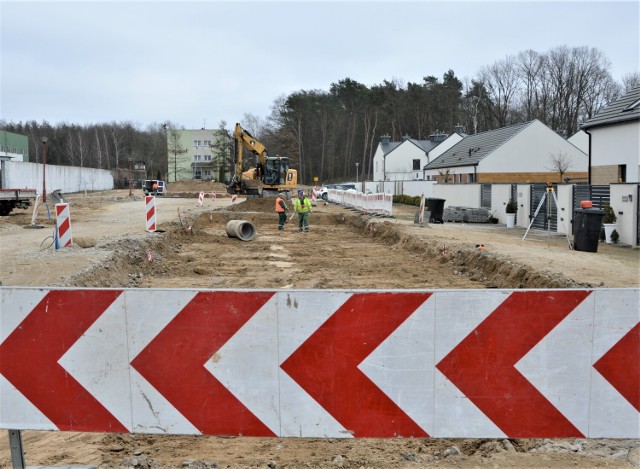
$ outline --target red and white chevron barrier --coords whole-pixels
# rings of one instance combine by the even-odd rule
[[[154,232],[157,230],[156,217],[156,196],[145,196],[146,212],[146,232]]]
[[[199,199],[197,205],[197,207],[201,207],[203,205],[204,197],[204,192],[200,192],[199,195]]]
[[[317,191],[318,191],[317,187],[314,187],[312,191],[312,195],[311,202],[313,206],[317,205]]]
[[[236,203],[238,198],[237,194],[233,194],[231,198],[231,203],[234,204]]]
[[[70,212],[68,203],[61,203],[59,204],[55,204],[57,233],[57,248],[63,248],[73,244],[71,224]]]
[[[107,289],[57,289],[0,287],[0,428],[78,431],[340,438],[363,437],[526,438],[640,438],[640,344],[639,289],[505,291],[487,290],[417,291],[246,291]]]

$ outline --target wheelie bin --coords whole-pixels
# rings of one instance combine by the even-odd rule
[[[576,251],[597,252],[598,245],[600,234],[602,227],[602,219],[604,215],[604,211],[596,209],[581,209],[574,209],[573,227],[574,235],[574,248]]]
[[[431,214],[429,222],[433,223],[438,223],[442,224],[443,222],[444,202],[445,204],[446,199],[434,198],[426,198],[428,210]]]

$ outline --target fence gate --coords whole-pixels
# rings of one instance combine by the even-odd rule
[[[610,185],[573,185],[573,194],[572,199],[573,209],[580,208],[580,201],[592,201],[592,206],[597,209],[602,210],[603,206],[610,203]],[[572,228],[572,232],[575,236],[575,225]]]
[[[545,196],[547,189],[546,183],[530,184],[531,197],[530,214],[530,224],[532,219],[533,221],[531,227],[534,229],[545,230],[549,229],[552,231],[557,231],[557,208],[552,195],[549,193],[534,219],[534,215],[542,199]],[[557,187],[558,186],[554,185],[554,192]]]
[[[490,210],[491,209],[492,195],[492,185],[490,184],[481,184],[481,208],[486,208]]]

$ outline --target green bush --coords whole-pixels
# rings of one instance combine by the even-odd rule
[[[614,229],[611,234],[611,240],[613,244],[617,244],[617,243],[619,239],[619,233]]]
[[[617,219],[617,217],[614,210],[613,209],[609,204],[605,204],[603,207],[604,215],[601,223],[610,224],[616,223]]]
[[[406,205],[420,206],[421,196],[396,195],[394,195],[393,198],[393,203],[405,204]]]

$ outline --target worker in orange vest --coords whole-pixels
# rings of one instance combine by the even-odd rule
[[[157,195],[158,187],[158,183],[156,182],[154,182],[152,186],[154,195]]]
[[[284,226],[286,222],[286,211],[288,208],[285,202],[285,194],[282,192],[280,192],[277,197],[275,203],[275,209],[278,216],[278,230],[284,230]]]

